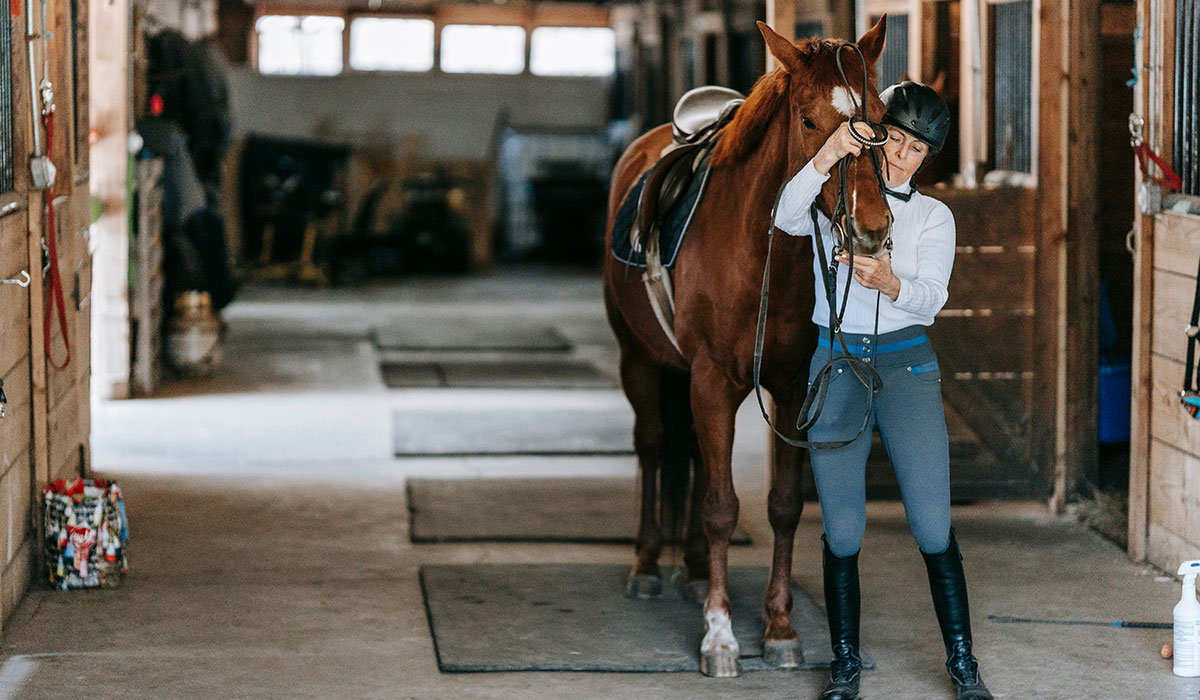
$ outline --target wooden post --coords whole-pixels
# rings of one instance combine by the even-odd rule
[[[1099,360],[1098,355],[1099,273],[1099,227],[1097,222],[1099,189],[1099,124],[1101,81],[1101,0],[1072,0],[1068,42],[1070,48],[1068,162],[1067,291],[1065,309],[1067,334],[1065,339],[1066,359],[1067,433],[1063,437],[1067,459],[1066,487],[1070,491],[1089,490],[1097,485]]]
[[[111,0],[92,5],[89,15],[89,36],[104,39],[91,42],[88,49],[92,84],[89,117],[96,138],[91,150],[90,184],[92,192],[102,202],[102,212],[94,227],[95,249],[92,301],[92,312],[96,338],[93,373],[99,398],[126,398],[129,394],[130,359],[128,281],[128,247],[126,187],[129,81],[129,0]]]
[[[1154,216],[1144,212],[1139,204],[1134,220],[1135,236],[1133,272],[1133,336],[1131,364],[1131,429],[1128,518],[1128,555],[1135,561],[1145,561],[1149,555],[1151,411],[1153,392],[1151,337],[1154,313],[1153,302],[1153,281],[1155,246]],[[1137,9],[1138,25],[1142,28],[1135,51],[1136,88],[1134,92],[1134,113],[1143,117],[1142,137],[1160,152],[1171,152],[1167,139],[1172,135],[1169,126],[1171,95],[1164,91],[1164,53],[1172,50],[1173,22],[1169,8],[1162,16],[1155,16],[1152,0],[1139,0]],[[1135,166],[1133,197],[1141,187],[1144,180]]]
[[[974,0],[965,0],[961,4],[960,19],[959,70],[959,169],[964,187],[972,188],[977,186],[977,168],[982,156],[977,152],[978,132],[982,106],[977,99],[977,87],[982,84],[981,45],[978,6]]]
[[[1052,483],[1051,510],[1060,513],[1068,496],[1094,481],[1097,441],[1098,359],[1097,355],[1098,253],[1096,214],[1098,145],[1099,45],[1100,11],[1098,0],[1066,0],[1060,3],[1043,3],[1038,20],[1040,30],[1038,200],[1039,233],[1035,297],[1038,301],[1035,318],[1035,383],[1033,451],[1036,461],[1046,467]]]

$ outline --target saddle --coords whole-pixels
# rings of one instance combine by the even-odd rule
[[[643,279],[653,311],[667,337],[678,351],[679,346],[673,330],[674,320],[673,291],[669,272],[662,262],[660,234],[663,220],[681,201],[693,186],[697,177],[701,177],[700,189],[690,206],[697,207],[707,178],[708,157],[716,143],[720,129],[729,122],[745,98],[738,91],[716,86],[703,86],[686,92],[675,105],[672,121],[673,143],[646,175],[629,239],[634,247],[645,250],[646,269]]]
[[[689,91],[682,96],[674,109],[672,123],[673,143],[648,173],[639,199],[634,229],[631,236],[636,245],[650,247],[645,234],[652,234],[663,216],[672,210],[692,184],[692,179],[707,166],[707,156],[715,145],[717,133],[733,116],[745,99],[738,91],[718,86],[702,86]]]

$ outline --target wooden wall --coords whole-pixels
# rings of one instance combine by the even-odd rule
[[[1143,358],[1149,372],[1148,423],[1141,438],[1147,441],[1145,509],[1131,510],[1131,520],[1141,515],[1145,532],[1145,558],[1164,569],[1174,570],[1181,561],[1194,558],[1200,547],[1200,490],[1195,487],[1200,478],[1200,422],[1187,415],[1179,405],[1179,392],[1182,387],[1186,346],[1184,328],[1188,325],[1197,282],[1197,265],[1200,260],[1200,217],[1167,212],[1154,216],[1152,266],[1149,289],[1153,311],[1149,329],[1149,352]]]
[[[18,154],[14,192],[0,194],[0,275],[9,280],[26,271],[33,282],[27,289],[14,285],[0,285],[0,374],[8,400],[7,417],[0,419],[0,618],[7,618],[29,585],[39,561],[38,538],[41,486],[53,479],[79,476],[87,466],[90,425],[90,298],[91,270],[88,236],[90,218],[87,139],[87,2],[78,0],[77,43],[73,48],[69,2],[49,2],[49,78],[56,91],[55,136],[51,155],[59,173],[54,188],[58,236],[58,264],[63,282],[71,360],[61,371],[47,362],[42,322],[50,297],[43,270],[43,225],[45,220],[42,193],[31,186],[26,155],[33,151],[34,118],[31,112],[24,4],[13,23],[14,152]],[[54,359],[60,365],[65,358],[64,339],[55,322],[50,340]],[[79,90],[72,82],[77,75]]]

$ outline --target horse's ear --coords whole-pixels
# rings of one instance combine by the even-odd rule
[[[798,72],[804,61],[799,51],[793,43],[776,32],[764,22],[757,20],[757,25],[764,38],[769,51],[789,73]]]
[[[857,43],[867,63],[873,65],[878,59],[881,54],[884,47],[886,34],[886,13],[880,17],[880,18],[874,26],[872,27],[859,39]]]

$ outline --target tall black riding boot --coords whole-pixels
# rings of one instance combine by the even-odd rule
[[[984,685],[979,673],[977,660],[973,654],[968,599],[961,555],[956,540],[955,532],[951,528],[948,548],[943,553],[931,555],[923,553],[928,574],[932,597],[947,654],[946,667],[956,687],[958,700],[993,700],[993,696]]]
[[[823,554],[824,593],[833,655],[830,671],[830,679],[818,700],[858,700],[862,665],[859,649],[860,591],[857,553],[847,557],[838,557],[832,553],[823,535]]]

